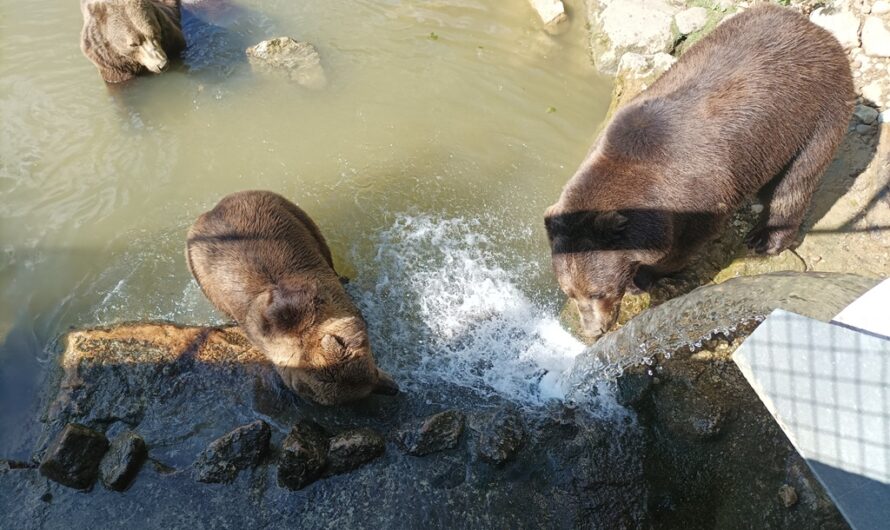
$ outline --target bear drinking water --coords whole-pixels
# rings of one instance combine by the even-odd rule
[[[719,232],[733,211],[748,197],[757,194],[765,206],[759,225],[748,235],[747,244],[757,253],[776,254],[792,245],[819,180],[846,131],[854,100],[850,66],[841,45],[827,32],[791,10],[762,4],[730,19],[686,51],[672,68],[615,115],[545,218],[554,271],[562,290],[576,302],[585,334],[593,338],[605,333],[616,320],[620,299],[631,285],[646,288],[654,278],[683,269],[695,251]]]
[[[185,47],[185,40],[181,31],[180,12],[180,0],[81,0],[81,10],[84,21],[81,37],[81,50],[94,63],[103,79],[109,83],[123,82],[147,71],[159,73],[166,69],[170,60],[178,55]]]
[[[336,404],[362,398],[371,393],[395,394],[399,390],[389,375],[377,368],[370,348],[365,321],[343,288],[334,269],[330,251],[316,224],[298,207],[275,193],[260,191],[245,191],[226,196],[211,210],[200,216],[189,231],[186,252],[189,268],[205,294],[216,307],[237,321],[253,344],[269,358],[286,384],[297,393],[322,404]]]

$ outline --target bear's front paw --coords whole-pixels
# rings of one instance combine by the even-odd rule
[[[747,236],[745,241],[748,248],[758,254],[772,255],[776,255],[789,248],[793,245],[798,231],[797,227],[793,228],[784,228],[762,227],[751,231]]]

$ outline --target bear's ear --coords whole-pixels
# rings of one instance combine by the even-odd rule
[[[352,355],[368,345],[367,330],[365,324],[360,318],[353,317],[338,320],[335,326],[330,328],[330,333],[325,335],[322,339],[322,347],[331,353],[346,355]]]
[[[313,322],[319,305],[317,289],[316,284],[308,282],[297,286],[276,286],[269,291],[267,304],[263,313],[263,331],[267,333],[274,331],[281,333],[286,332],[298,332],[304,329]]]
[[[332,354],[345,354],[346,349],[346,345],[342,338],[336,335],[330,334],[325,334],[321,340],[321,345],[324,350]]]
[[[627,227],[628,221],[627,217],[616,211],[609,211],[597,215],[594,221],[594,229],[599,238],[605,241],[613,241],[620,237]]]
[[[592,223],[596,217],[596,213],[591,211],[582,211],[578,212],[563,213],[552,215],[545,217],[545,225],[549,237],[553,239],[558,236],[564,236],[577,237],[590,234],[593,227]]]

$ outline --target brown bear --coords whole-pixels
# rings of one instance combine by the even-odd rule
[[[180,0],[81,0],[81,10],[84,21],[81,37],[81,50],[97,67],[102,78],[109,83],[120,83],[148,71],[159,74],[168,67],[170,58],[178,56],[185,47],[185,40],[181,30]]]
[[[758,253],[777,254],[794,243],[811,197],[846,130],[854,101],[852,77],[845,51],[831,34],[794,12],[774,5],[760,5],[735,16],[689,48],[667,72],[614,116],[556,202],[545,212],[545,224],[551,249],[552,264],[561,289],[577,303],[584,333],[594,339],[608,330],[616,320],[620,299],[630,286],[645,288],[656,278],[682,269],[696,250],[718,233],[734,210],[748,197],[757,194],[766,206],[758,225],[747,237],[748,246]]]
[[[319,229],[304,211],[281,196],[268,191],[245,191],[226,196],[211,210],[201,215],[187,233],[186,255],[190,270],[205,294],[218,309],[237,321],[253,344],[269,358],[285,383],[298,394],[322,404],[337,404],[365,397],[371,393],[395,394],[399,389],[390,376],[377,368],[371,350],[365,321],[344,289],[334,269],[330,251]]]

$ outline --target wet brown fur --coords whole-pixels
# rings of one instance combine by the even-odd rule
[[[180,0],[81,0],[81,7],[84,23],[81,34],[81,48],[84,54],[97,68],[102,78],[109,83],[118,83],[129,80],[149,71],[133,57],[127,41],[139,43],[153,39],[160,43],[169,60],[176,58],[186,45],[181,29]],[[140,20],[132,20],[130,13],[138,13]]]
[[[188,232],[186,254],[190,270],[205,294],[217,308],[238,322],[250,340],[272,361],[285,383],[297,393],[323,404],[335,404],[365,397],[371,392],[394,393],[398,389],[387,374],[377,369],[369,344],[365,321],[344,289],[333,267],[330,250],[316,224],[298,207],[277,194],[261,191],[245,191],[226,196],[211,210],[200,216]]]
[[[669,71],[617,113],[545,217],[555,272],[562,288],[588,317],[585,327],[590,335],[602,334],[613,323],[617,304],[634,279],[644,288],[653,278],[682,269],[696,251],[723,228],[730,215],[748,197],[757,194],[766,206],[759,224],[748,237],[749,247],[760,253],[775,254],[793,245],[813,193],[846,130],[854,100],[850,67],[842,47],[829,33],[795,12],[773,5],[760,5],[728,20],[688,50]]]

